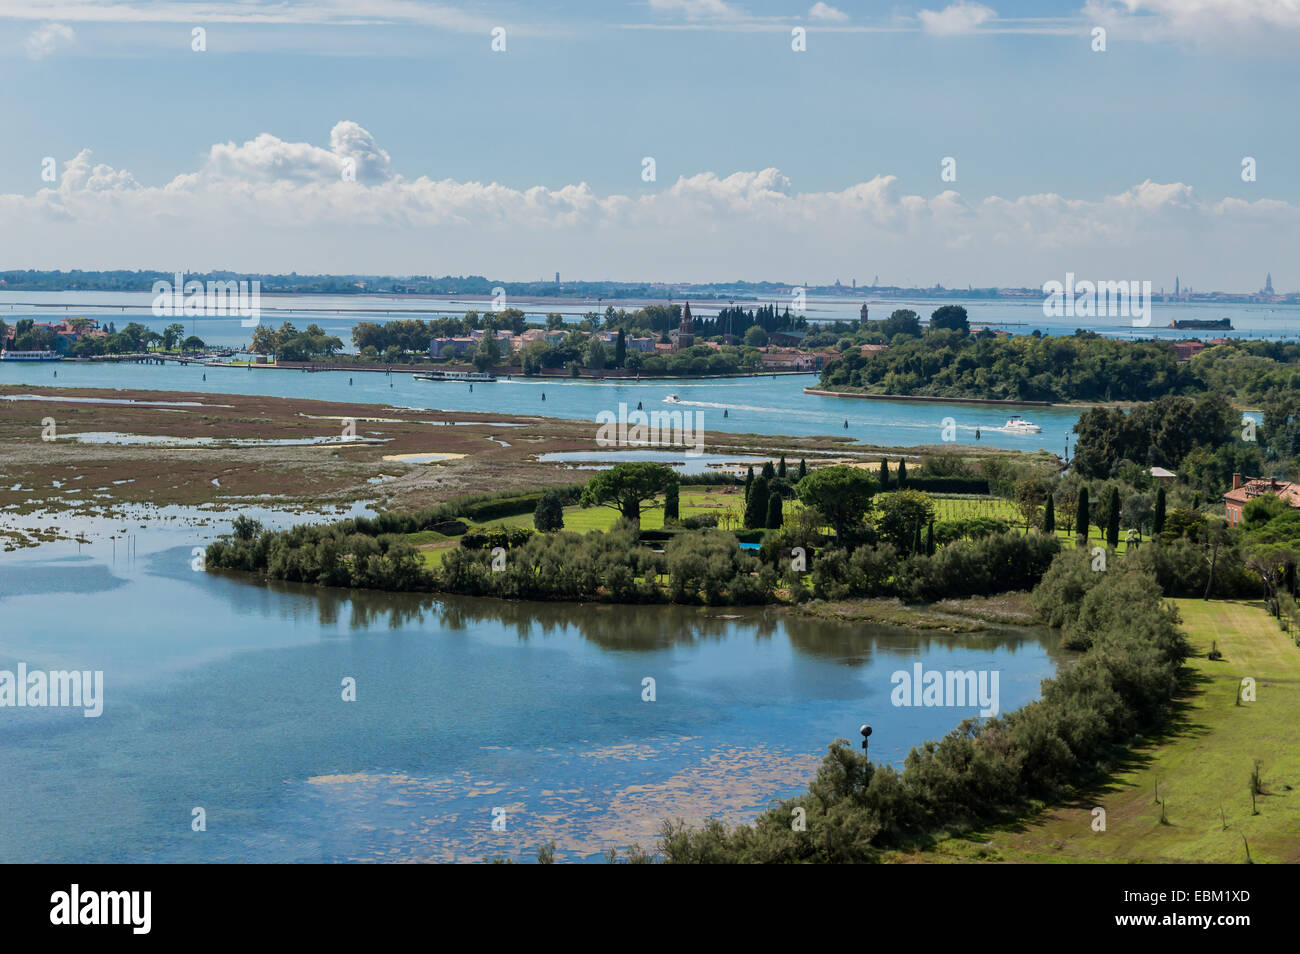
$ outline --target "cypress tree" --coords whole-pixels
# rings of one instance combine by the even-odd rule
[[[626,360],[626,349],[627,351],[625,330],[620,327],[616,341],[615,347],[614,366],[618,368],[624,367]]]
[[[800,480],[807,474],[807,470],[806,461],[801,458],[799,467],[798,476]]]
[[[897,476],[896,480],[897,484],[897,489],[903,489],[906,483],[907,473],[905,460],[900,460],[897,471]]]
[[[921,553],[922,542],[921,529],[921,522],[918,518],[914,525],[914,532],[911,549],[911,554],[915,555]]]
[[[1166,490],[1162,484],[1157,490],[1152,525],[1153,536],[1157,536],[1163,532],[1166,516]]]
[[[766,520],[766,527],[769,529],[780,529],[783,524],[783,508],[781,495],[777,493],[772,493],[769,498]]]
[[[1049,492],[1046,499],[1042,530],[1045,534],[1055,534],[1054,496]]]
[[[887,490],[889,486],[889,469],[887,459],[882,458],[879,471],[879,479],[880,489],[882,492]]]
[[[935,552],[934,531],[934,521],[932,517],[927,526],[927,532],[925,546],[927,555],[933,556]]]
[[[1117,547],[1119,536],[1120,514],[1120,501],[1118,488],[1112,488],[1108,502],[1108,507],[1106,533],[1106,541],[1108,546],[1113,549]]]
[[[748,503],[755,478],[752,465],[748,468],[744,491],[746,503]]]
[[[1089,511],[1088,488],[1085,486],[1080,488],[1078,493],[1075,525],[1077,539],[1085,543],[1088,537],[1089,517]]]
[[[776,472],[770,460],[764,463],[761,470],[762,476],[770,483],[776,476]]]
[[[777,475],[781,478],[787,478],[787,462],[785,456],[781,454],[777,471]]]
[[[767,521],[769,492],[766,478],[759,476],[755,481],[744,510],[744,525],[746,529],[760,529],[765,527]]]
[[[666,491],[665,498],[664,523],[674,522],[679,519],[679,481],[673,480],[668,487]]]

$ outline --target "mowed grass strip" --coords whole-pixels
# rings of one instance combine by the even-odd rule
[[[1253,862],[1300,863],[1300,651],[1258,601],[1208,601],[1175,599],[1196,655],[1187,661],[1188,690],[1179,701],[1179,709],[1168,735],[1140,749],[1112,776],[1081,798],[1018,823],[940,842],[936,851],[950,860],[1240,863],[1246,860],[1247,843]],[[1253,815],[1249,781],[1258,758],[1265,794],[1256,797]],[[1244,677],[1256,680],[1256,701],[1234,704]],[[1106,810],[1106,831],[1093,831],[1094,806]],[[1207,657],[1214,642],[1224,657],[1214,662]],[[921,855],[914,860],[942,860]]]

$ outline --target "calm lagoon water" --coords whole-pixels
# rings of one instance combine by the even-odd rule
[[[861,400],[808,395],[802,389],[817,385],[817,375],[806,374],[727,379],[589,383],[562,379],[511,379],[476,386],[472,391],[464,383],[415,381],[411,375],[370,372],[297,372],[282,370],[165,365],[0,363],[0,384],[142,389],[219,394],[249,394],[431,409],[545,416],[592,421],[592,437],[596,437],[596,415],[605,409],[617,414],[620,402],[633,409],[693,412],[705,430],[791,436],[833,435],[868,444],[904,447],[943,443],[946,418],[953,419],[955,443],[1034,451],[1041,448],[1062,454],[1080,411],[1071,408],[982,406],[920,402]],[[1000,430],[1014,412],[1042,426],[1042,433],[1020,434]],[[664,400],[675,393],[679,403]]]
[[[99,719],[72,709],[0,709],[0,862],[472,861],[499,854],[528,861],[542,842],[555,839],[563,860],[594,860],[610,847],[653,844],[663,818],[742,820],[805,785],[829,742],[871,722],[873,757],[899,763],[910,746],[944,733],[976,709],[892,707],[890,674],[920,661],[928,668],[997,670],[1004,712],[1033,699],[1060,659],[1051,635],[1028,629],[959,637],[874,626],[835,624],[755,610],[529,604],[263,586],[191,569],[191,551],[222,528],[152,525],[113,546],[103,533],[120,522],[90,528],[90,544],[61,543],[0,556],[0,668],[104,670],[105,704]],[[206,809],[207,831],[190,831],[193,808]],[[344,678],[356,679],[356,702],[341,700]],[[656,701],[642,701],[644,679],[655,679]],[[504,810],[506,831],[492,831],[493,809]]]
[[[455,410],[492,411],[591,420],[602,410],[616,411],[620,402],[655,410],[673,392],[683,399],[675,409],[700,411],[706,429],[742,433],[845,436],[864,443],[902,447],[941,443],[945,417],[954,419],[957,443],[977,443],[1002,448],[1063,452],[1078,411],[1056,408],[1029,408],[1022,414],[1042,426],[1041,434],[1010,434],[1000,430],[1010,412],[1006,408],[903,402],[864,401],[803,395],[802,388],[816,384],[816,375],[707,381],[660,380],[656,382],[599,384],[561,380],[514,380],[470,389],[464,384],[414,382],[409,374],[388,376],[367,372],[303,374],[285,372],[138,366],[59,365],[57,383],[64,385],[272,395]],[[1175,339],[1222,335],[1255,338],[1293,338],[1300,334],[1300,306],[1153,302],[1150,327],[1135,328],[1124,318],[1044,318],[1041,301],[878,300],[865,297],[808,299],[808,315],[812,321],[857,320],[859,306],[866,300],[873,319],[909,307],[925,317],[942,304],[965,304],[973,324],[1004,329],[1013,334],[1068,334],[1081,327],[1114,337]],[[349,344],[351,327],[359,320],[382,322],[403,316],[462,315],[469,309],[488,310],[491,302],[467,299],[455,301],[374,296],[267,296],[263,296],[263,321],[273,325],[292,320],[299,328],[314,322]],[[175,318],[156,318],[148,311],[153,296],[147,293],[75,292],[0,292],[0,317],[11,322],[23,316],[47,321],[80,314],[119,324],[136,320],[160,331]],[[187,329],[214,344],[238,347],[248,343],[250,332],[236,319],[186,318]],[[52,384],[54,371],[49,365],[0,364],[0,383]],[[595,308],[596,302],[543,302],[522,305],[531,320],[543,320],[546,312],[559,312],[572,322]],[[1231,317],[1235,331],[1180,331],[1167,327],[1172,318],[1214,319]],[[723,302],[696,302],[692,308],[701,316],[714,315]],[[615,307],[635,308],[638,303],[614,301]]]

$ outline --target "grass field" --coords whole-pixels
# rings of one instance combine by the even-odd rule
[[[744,505],[743,488],[703,487],[683,487],[679,494],[679,513],[682,518],[709,513],[718,515],[720,520],[729,511],[735,514],[738,529]],[[619,515],[610,507],[596,507],[584,508],[573,505],[564,508],[564,529],[582,533],[594,530],[606,531],[613,527]],[[533,515],[528,513],[472,525],[479,529],[496,526],[533,527]],[[663,511],[661,507],[642,514],[641,527],[647,530],[661,529],[663,525]]]
[[[1300,862],[1300,652],[1258,602],[1176,600],[1196,655],[1188,661],[1188,691],[1180,700],[1175,722],[1166,736],[1138,749],[1117,772],[1083,797],[1017,823],[941,842],[933,852],[903,856],[911,860],[984,860],[1014,862],[1192,862],[1237,863],[1246,861],[1246,843],[1253,862]],[[1257,814],[1253,814],[1248,780],[1258,758],[1265,793],[1256,797]],[[1234,704],[1243,676],[1255,679],[1257,701]],[[1106,811],[1106,831],[1092,831],[1094,806]],[[1224,658],[1213,662],[1206,655],[1215,641]]]
[[[710,486],[700,486],[695,488],[683,487],[679,495],[679,513],[682,518],[702,514],[716,514],[719,518],[719,526],[724,526],[723,516],[728,513],[734,514],[733,528],[739,528],[743,509],[743,487],[729,488]],[[564,529],[584,534],[593,530],[606,531],[612,528],[619,515],[609,507],[583,508],[575,504],[564,508]],[[425,565],[429,567],[440,565],[445,552],[459,544],[459,539],[426,534],[411,534],[407,538],[421,550]],[[482,530],[494,527],[521,527],[533,529],[533,515],[529,513],[482,522],[470,523],[472,529]],[[663,510],[661,508],[643,513],[641,524],[643,529],[654,530],[663,528]],[[798,504],[787,501],[787,511]]]

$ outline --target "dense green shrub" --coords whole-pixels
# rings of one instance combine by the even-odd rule
[[[702,602],[710,605],[724,603],[759,603],[769,601],[776,581],[775,571],[740,549],[734,536],[719,530],[679,535],[669,542],[665,550],[666,563],[669,575],[668,587],[669,597],[673,602],[684,603]]]
[[[459,544],[462,548],[471,550],[490,549],[497,547],[511,549],[521,546],[533,535],[533,531],[520,527],[504,527],[498,526],[479,531],[471,531],[462,536]]]
[[[1058,539],[1039,534],[998,534],[975,541],[960,541],[938,549],[934,555],[916,554],[899,561],[896,549],[888,544],[858,548],[850,557],[839,547],[822,552],[812,565],[813,595],[823,599],[843,599],[851,597],[897,596],[910,603],[1032,589],[1046,573],[1060,547]]]
[[[680,524],[683,529],[690,530],[695,530],[709,528],[716,528],[718,524],[718,515],[713,513],[703,513],[689,516],[681,520]]]
[[[1005,533],[1011,530],[1011,524],[1002,518],[976,516],[951,520],[935,521],[934,532],[936,544],[944,545],[962,539],[976,540],[997,533]]]

